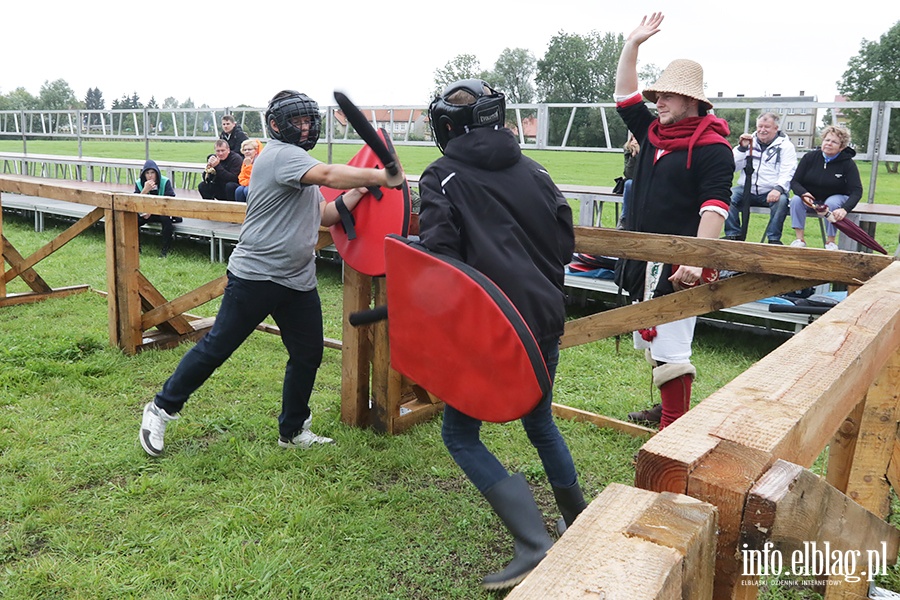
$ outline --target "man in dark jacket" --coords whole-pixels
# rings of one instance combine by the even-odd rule
[[[168,178],[163,177],[155,161],[148,159],[145,163],[138,179],[135,183],[134,193],[148,195],[175,197],[175,191]],[[139,226],[152,222],[160,223],[162,236],[161,257],[166,257],[172,243],[174,232],[173,217],[146,213],[140,213],[138,219]]]
[[[238,152],[232,152],[226,140],[218,139],[215,143],[215,153],[208,156],[208,162],[203,176],[203,180],[198,186],[198,190],[203,199],[234,200],[234,190],[239,185],[238,179],[243,163],[243,156]]]
[[[247,134],[243,131],[241,125],[237,123],[232,115],[224,115],[221,122],[222,128],[222,132],[219,137],[227,142],[231,151],[239,155],[242,142],[249,139]]]
[[[481,80],[464,80],[450,84],[430,105],[429,114],[435,141],[445,154],[425,169],[420,181],[421,204],[419,225],[421,241],[429,250],[464,262],[487,276],[508,296],[526,322],[539,345],[552,380],[559,359],[559,340],[564,328],[564,265],[569,262],[575,245],[571,209],[543,166],[523,156],[513,134],[505,127],[505,97]],[[483,586],[488,589],[505,589],[518,583],[538,564],[552,544],[528,484],[520,473],[512,476],[480,440],[481,422],[447,405],[444,410],[442,437],[451,455],[489,503],[515,538],[515,557],[503,571],[484,577]],[[543,464],[563,517],[558,527],[563,531],[585,507],[572,457],[551,415],[552,394],[548,394],[531,413],[522,418],[522,423]],[[497,390],[497,397],[502,401],[503,390]]]
[[[639,46],[659,31],[664,15],[655,13],[647,18],[629,35],[623,47],[617,68],[615,95],[618,113],[638,141],[641,148],[626,216],[626,229],[642,232],[718,239],[728,213],[734,164],[731,148],[725,137],[729,132],[727,122],[707,113],[713,107],[704,95],[702,66],[693,61],[678,58],[662,72],[659,80],[644,90],[643,98],[638,90],[637,61]],[[653,369],[653,382],[660,390],[661,403],[649,409],[628,414],[630,420],[658,423],[662,429],[687,412],[690,406],[692,381],[697,372],[690,361],[696,316],[635,332],[635,347],[643,350]],[[620,259],[617,264],[617,280],[633,301],[647,300],[701,283],[704,273],[700,267]],[[653,115],[644,103],[644,98],[656,104],[657,116]]]

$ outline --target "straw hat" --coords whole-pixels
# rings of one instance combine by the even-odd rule
[[[659,93],[674,93],[698,100],[708,111],[713,106],[706,97],[703,88],[703,70],[701,65],[694,61],[686,59],[676,59],[669,64],[656,82],[644,90],[643,94],[646,99],[655,103]]]

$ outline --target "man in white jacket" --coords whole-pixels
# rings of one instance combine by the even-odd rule
[[[735,169],[741,172],[737,185],[733,187],[728,217],[725,223],[725,239],[740,239],[741,231],[740,215],[742,211],[747,173],[744,171],[749,151],[753,168],[749,193],[750,206],[770,207],[771,213],[765,236],[769,244],[780,244],[784,222],[789,209],[788,198],[790,183],[797,166],[797,154],[794,146],[785,134],[779,130],[779,115],[767,111],[758,117],[756,131],[753,135],[745,133],[740,136],[738,145],[733,148]]]

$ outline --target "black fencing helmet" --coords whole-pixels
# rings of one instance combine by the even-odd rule
[[[433,138],[443,153],[450,139],[464,134],[471,129],[479,127],[503,127],[505,123],[505,96],[480,79],[468,79],[454,82],[446,86],[441,95],[434,99],[429,108],[429,117]],[[459,91],[467,91],[475,97],[474,103],[466,104],[455,104],[448,102],[447,98]]]
[[[288,143],[296,145],[308,151],[312,150],[318,141],[321,119],[318,104],[306,95],[293,90],[286,90],[278,93],[270,102],[265,115],[267,129],[270,137]],[[292,123],[291,119],[304,116],[310,118],[310,125],[308,133],[304,140],[303,131]],[[270,120],[275,120],[278,132],[271,125]]]

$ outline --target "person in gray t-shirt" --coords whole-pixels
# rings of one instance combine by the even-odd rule
[[[404,180],[404,174],[388,175],[386,170],[322,163],[308,155],[318,140],[320,120],[318,104],[304,94],[291,90],[279,92],[271,99],[265,117],[271,140],[255,162],[251,178],[245,218],[238,243],[228,262],[228,281],[214,327],[184,357],[156,397],[145,405],[139,438],[142,446],[150,456],[159,456],[163,450],[166,423],[175,419],[187,400],[242,343],[269,314],[274,318],[289,356],[283,385],[278,444],[285,448],[303,448],[334,441],[312,433],[309,400],[323,352],[323,331],[321,307],[316,287],[314,251],[320,225],[328,227],[340,221],[337,205],[341,203],[352,211],[369,186],[398,187]],[[348,190],[339,200],[327,204],[319,191],[319,185]]]

